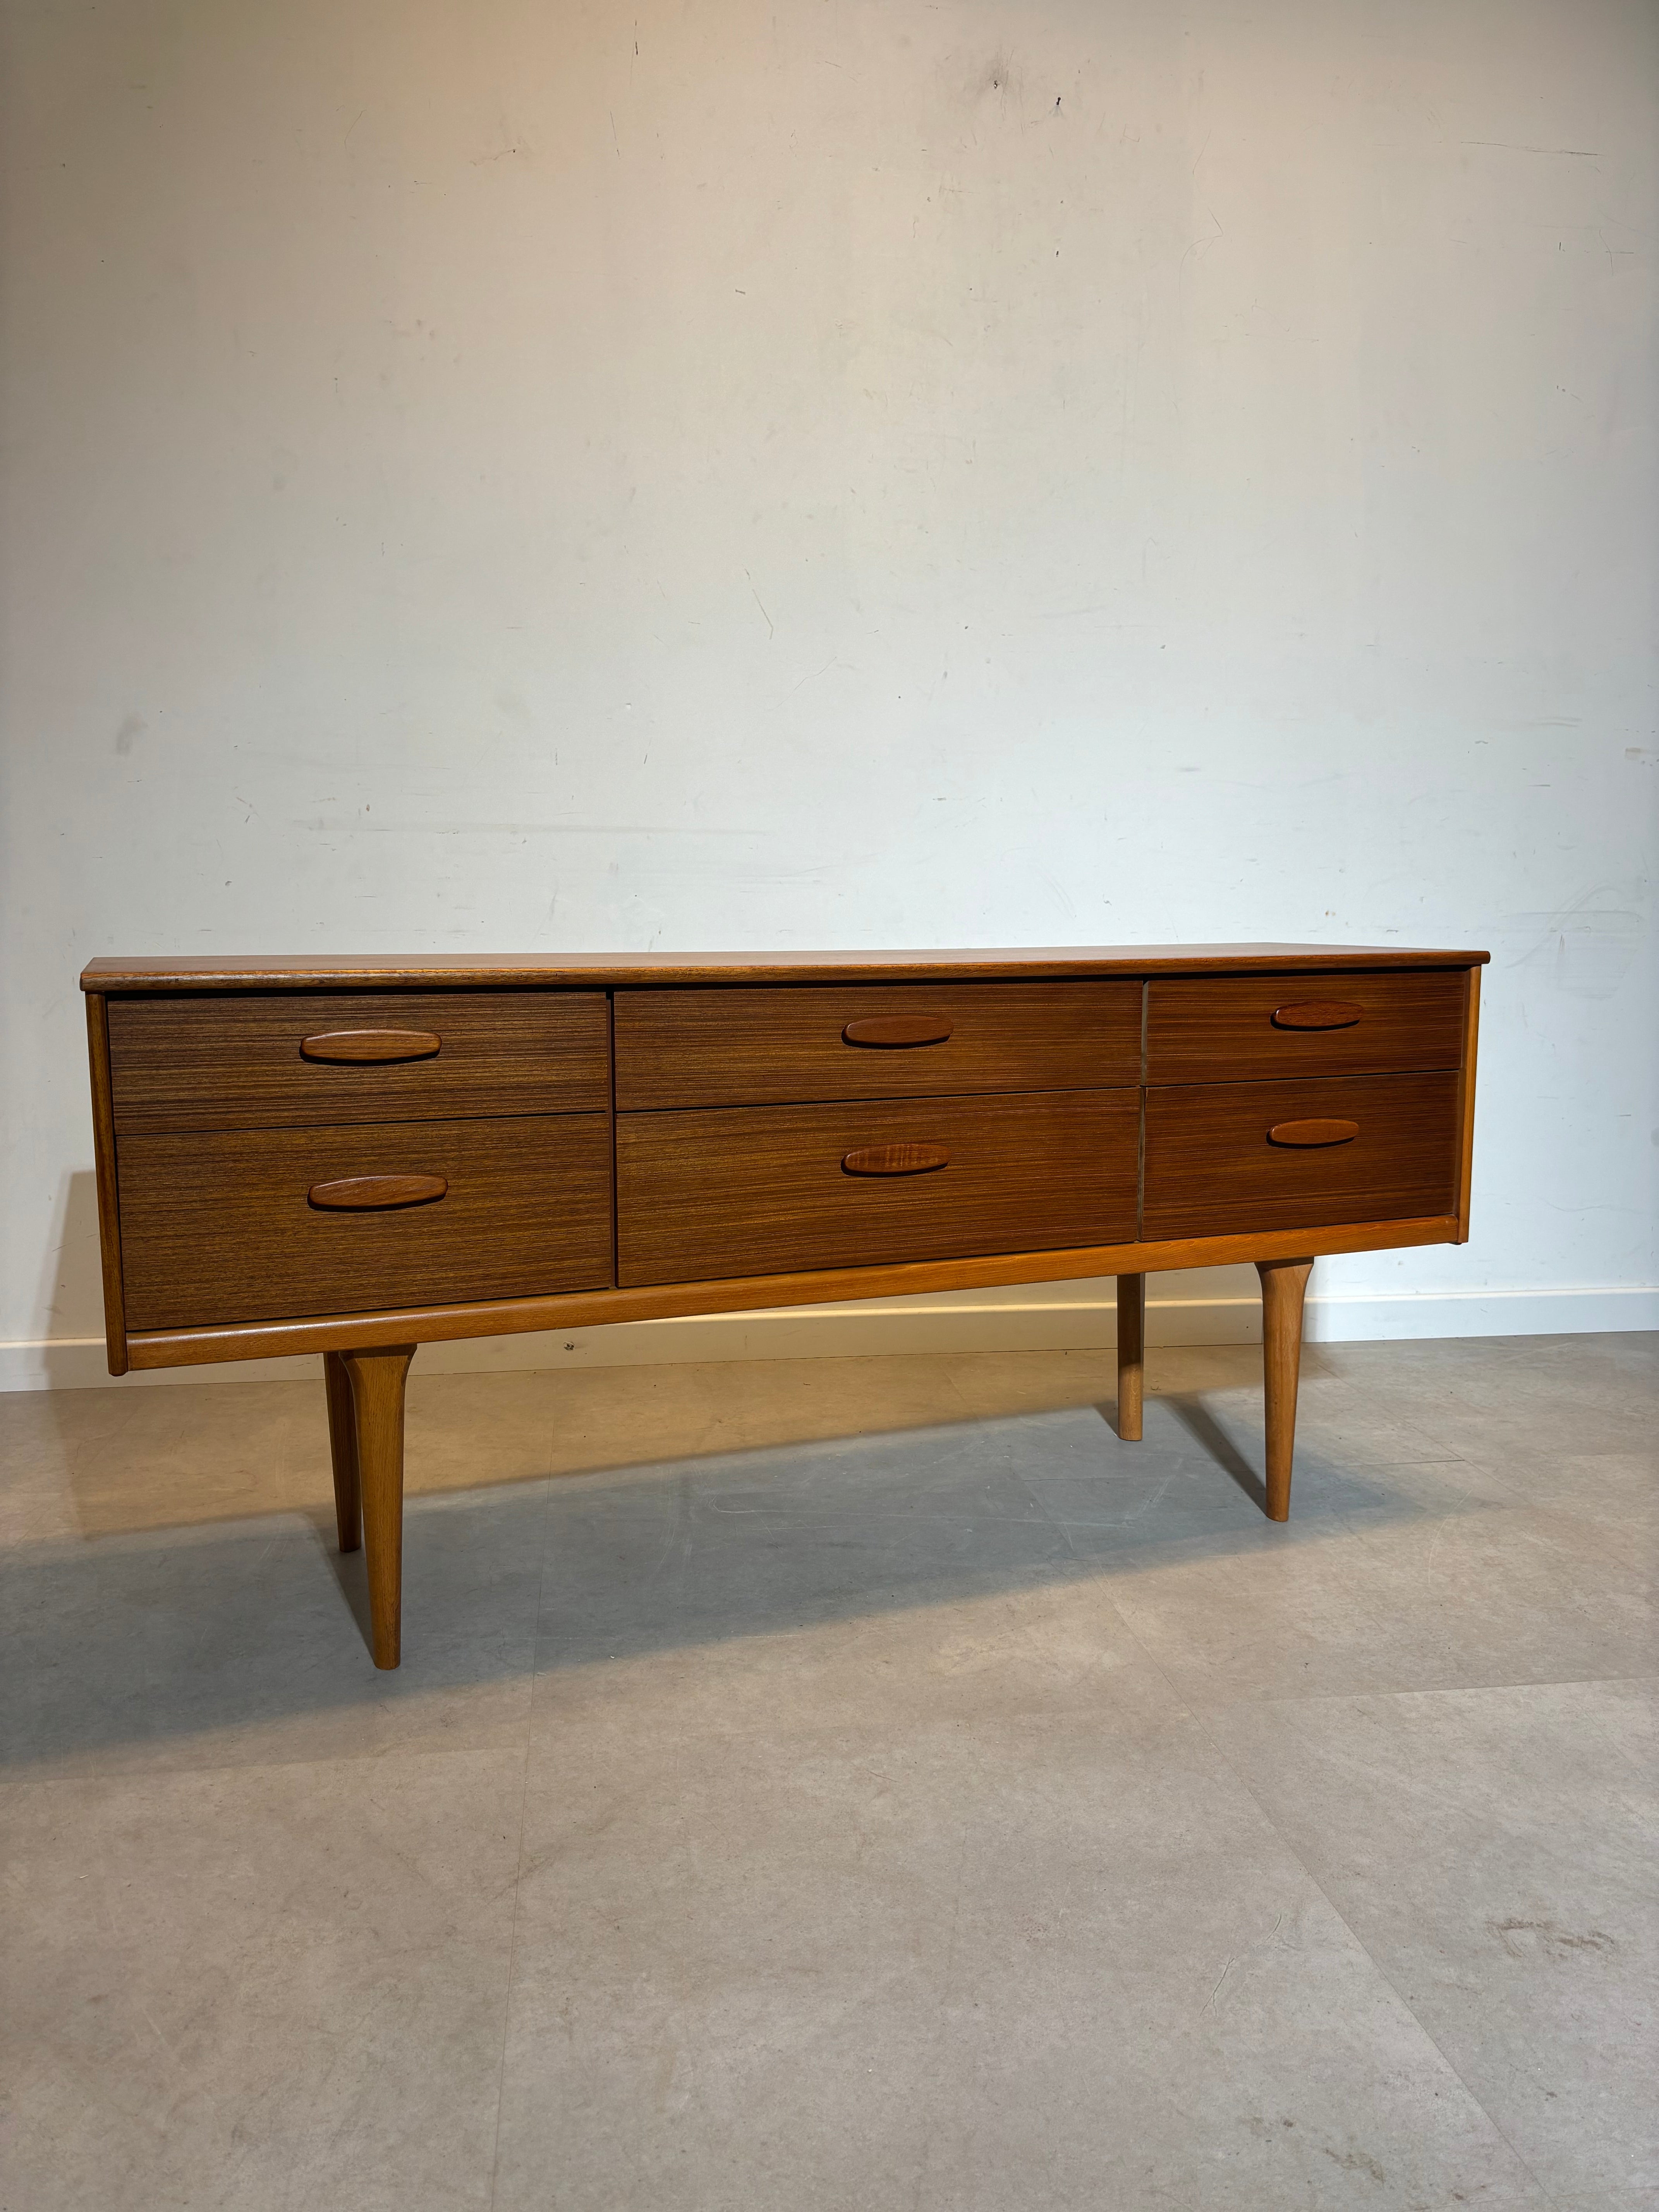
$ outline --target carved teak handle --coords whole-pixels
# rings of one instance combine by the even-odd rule
[[[1363,1007],[1352,1002],[1332,1000],[1313,1000],[1287,1004],[1276,1008],[1271,1018],[1273,1027],[1300,1030],[1327,1030],[1356,1025],[1363,1018]]]
[[[429,1031],[388,1029],[359,1029],[314,1034],[301,1041],[300,1055],[311,1061],[340,1064],[385,1063],[415,1060],[435,1056],[441,1049],[441,1037]]]
[[[949,1152],[937,1146],[917,1142],[898,1142],[858,1148],[845,1155],[842,1164],[844,1173],[857,1176],[912,1176],[943,1169],[949,1164]]]
[[[392,1174],[349,1177],[314,1184],[308,1190],[310,1206],[325,1210],[385,1210],[424,1205],[444,1198],[447,1189],[447,1177],[422,1174]]]
[[[949,1018],[920,1013],[907,1013],[861,1018],[847,1023],[842,1033],[844,1042],[854,1046],[887,1048],[916,1047],[948,1041],[953,1030]]]
[[[1308,1119],[1280,1122],[1267,1132],[1268,1141],[1277,1146],[1299,1147],[1328,1146],[1353,1140],[1360,1133],[1358,1122],[1346,1119]]]

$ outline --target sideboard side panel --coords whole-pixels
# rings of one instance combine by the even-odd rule
[[[112,1375],[125,1375],[129,1368],[121,1250],[116,1149],[113,1127],[106,1000],[101,993],[88,993],[86,998],[98,1216],[108,1370]]]
[[[1462,1243],[1468,1241],[1469,1231],[1475,1104],[1477,1052],[1481,969],[1472,966],[1466,973],[1465,1035],[1461,1073],[1459,1107],[1460,1127],[1460,1161],[1457,1205],[1458,1232],[1455,1242]]]

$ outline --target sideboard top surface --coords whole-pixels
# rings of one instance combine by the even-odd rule
[[[82,971],[80,988],[88,993],[172,992],[347,988],[423,988],[448,986],[614,988],[757,982],[796,982],[978,977],[1140,975],[1318,971],[1322,969],[1468,968],[1489,960],[1486,951],[1264,943],[1223,945],[885,951],[826,951],[485,955],[470,953],[393,956],[198,956],[95,958]]]

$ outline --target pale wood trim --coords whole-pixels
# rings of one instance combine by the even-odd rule
[[[1281,1259],[1257,1261],[1262,1291],[1266,1462],[1265,1508],[1268,1519],[1284,1523],[1289,1517],[1305,1291],[1313,1260]]]
[[[1117,1432],[1121,1441],[1140,1441],[1143,1431],[1146,1297],[1145,1273],[1120,1274],[1116,1279]]]
[[[1455,1241],[1456,1217],[1446,1215],[1260,1234],[1195,1238],[627,1289],[199,1328],[134,1333],[127,1341],[131,1364],[144,1369],[521,1333],[596,1327],[617,1322],[973,1288],[1198,1267]]]
[[[113,1127],[106,1000],[101,994],[89,993],[86,999],[99,1228],[108,1370],[116,1376],[129,1370],[121,1256],[116,1146]]]

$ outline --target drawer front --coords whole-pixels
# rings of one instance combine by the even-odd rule
[[[617,991],[615,1004],[617,1102],[620,1110],[1104,1087],[1139,1082],[1141,987],[1137,981],[864,985]]]
[[[1458,1076],[1439,1073],[1175,1087],[1147,1092],[1143,1234],[1151,1240],[1443,1215],[1455,1211],[1458,1143]]]
[[[125,1136],[117,1145],[124,1279],[129,1325],[138,1330],[370,1310],[375,1308],[522,1296],[606,1286],[612,1281],[609,1117],[586,1115],[273,1132]]]
[[[272,1127],[605,1109],[609,1103],[608,1017],[604,992],[460,992],[428,994],[262,994],[111,1000],[107,1013],[116,1132]]]
[[[617,1121],[619,1281],[624,1286],[1131,1241],[1135,1233],[1139,1105],[1135,1090],[802,1107],[779,1107],[623,1115]]]
[[[1462,970],[1403,974],[1322,973],[1313,975],[1250,976],[1151,981],[1147,1006],[1147,1081],[1157,1084],[1456,1068],[1462,1051],[1466,978]]]

